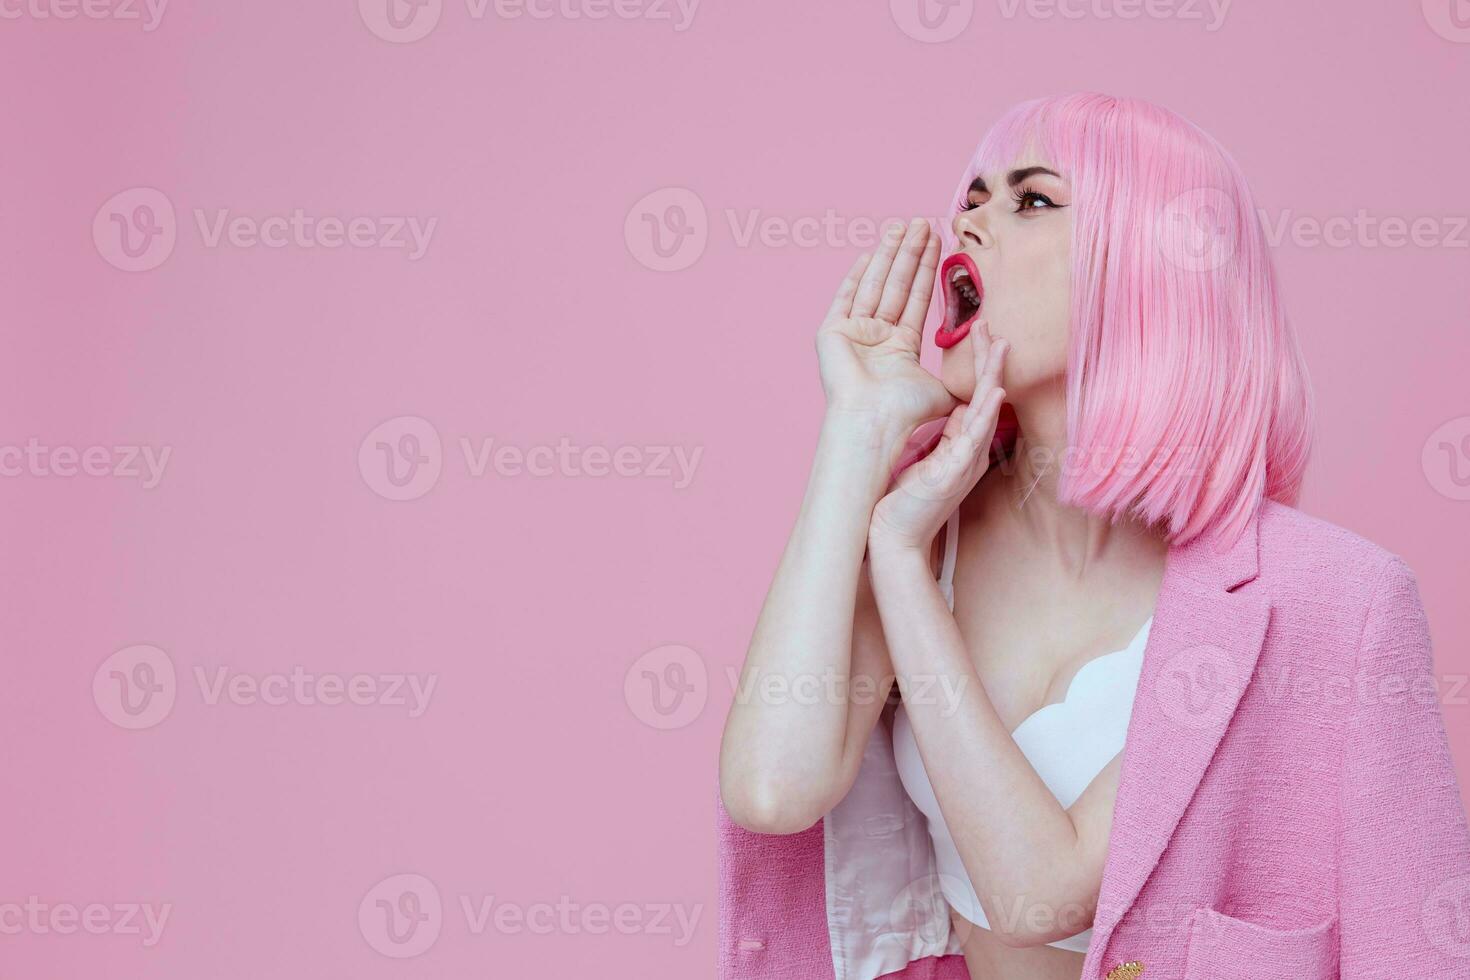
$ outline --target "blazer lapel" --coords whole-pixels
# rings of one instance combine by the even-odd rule
[[[1244,530],[1230,547],[1221,551],[1214,536],[1170,549],[1126,738],[1118,792],[1091,947],[1094,956],[1101,954],[1115,925],[1131,907],[1158,862],[1229,725],[1259,657],[1271,606],[1262,589],[1239,589],[1257,575],[1259,507]]]

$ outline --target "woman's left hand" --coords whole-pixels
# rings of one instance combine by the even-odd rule
[[[990,338],[987,321],[981,320],[971,332],[976,383],[970,401],[957,407],[949,416],[940,439],[930,453],[904,469],[874,509],[869,530],[869,548],[928,550],[936,533],[989,467],[989,453],[1005,393],[999,382],[1009,345],[1007,341]]]

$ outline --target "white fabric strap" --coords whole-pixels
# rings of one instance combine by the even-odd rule
[[[953,580],[957,555],[957,540],[959,525],[959,511],[957,507],[948,518],[945,529],[945,540],[943,561],[939,581],[940,588],[951,611],[954,609]]]

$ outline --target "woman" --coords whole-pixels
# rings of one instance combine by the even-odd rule
[[[1086,94],[1022,104],[991,129],[959,186],[944,243],[920,219],[892,233],[845,277],[816,339],[827,409],[807,492],[752,638],[739,689],[768,692],[732,705],[721,749],[722,976],[1062,978],[1177,980],[1470,976],[1470,842],[1435,692],[1427,630],[1412,573],[1397,556],[1294,509],[1310,443],[1310,397],[1304,366],[1278,298],[1266,243],[1244,177],[1217,143],[1181,118],[1146,103]],[[917,352],[936,277],[945,299],[940,379],[920,368]],[[915,437],[919,425],[943,418],[937,440]]]

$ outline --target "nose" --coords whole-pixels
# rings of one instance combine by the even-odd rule
[[[991,201],[956,213],[951,227],[961,250],[971,246],[988,247],[992,242],[992,236],[989,227],[989,212]]]

